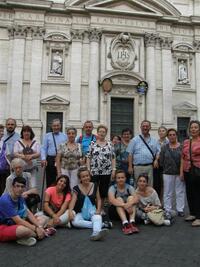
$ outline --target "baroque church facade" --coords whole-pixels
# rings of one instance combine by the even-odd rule
[[[159,125],[178,128],[181,138],[185,138],[187,125],[190,119],[200,119],[200,4],[198,0],[125,0],[51,0],[0,0],[0,123],[5,123],[5,118],[14,117],[19,127],[24,124],[30,124],[38,137],[41,137],[49,128],[50,121],[54,118],[60,118],[64,129],[72,125],[81,132],[83,122],[88,119],[94,121],[95,128],[101,122],[109,127],[109,134],[120,133],[121,129],[129,126],[133,129],[134,134],[138,133],[140,123],[144,118],[152,121],[152,130],[155,135]]]

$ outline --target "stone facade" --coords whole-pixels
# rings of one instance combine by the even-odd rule
[[[58,113],[62,114],[64,129],[69,125],[74,125],[80,132],[83,122],[87,119],[91,119],[96,127],[100,123],[104,123],[110,128],[112,115],[111,104],[113,98],[128,99],[133,99],[133,123],[134,133],[138,133],[140,120],[150,119],[154,133],[161,124],[167,127],[177,127],[177,118],[185,118],[200,119],[200,6],[199,1],[183,0],[170,1],[164,0],[119,0],[89,0],[70,0],[66,1],[30,0],[25,1],[17,0],[2,0],[0,4],[0,123],[4,123],[6,118],[13,117],[17,119],[18,127],[25,123],[32,125],[37,136],[41,137],[46,131],[46,121],[49,113]],[[147,91],[139,91],[137,85],[144,80],[148,83]],[[105,80],[110,82],[111,86],[108,91],[105,86]]]

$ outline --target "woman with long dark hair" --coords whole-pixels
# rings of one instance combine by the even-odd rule
[[[196,120],[192,120],[189,124],[189,129],[190,139],[185,140],[183,144],[181,164],[180,173],[181,177],[184,177],[186,188],[186,192],[188,203],[190,214],[184,219],[187,221],[191,221],[193,226],[200,226],[200,122]]]
[[[21,136],[20,140],[17,141],[14,146],[14,155],[16,158],[20,158],[24,160],[26,163],[26,167],[25,165],[24,171],[31,173],[31,181],[33,186],[36,187],[37,183],[36,181],[37,165],[37,160],[40,156],[40,146],[38,142],[34,139],[35,135],[32,129],[29,125],[26,125],[22,127],[21,132]]]
[[[57,227],[55,226],[67,225],[68,221],[68,211],[67,211],[71,197],[71,192],[69,180],[69,177],[65,175],[62,175],[57,178],[55,185],[47,188],[45,192],[44,201],[44,211],[49,218],[50,216],[49,221],[47,225]]]

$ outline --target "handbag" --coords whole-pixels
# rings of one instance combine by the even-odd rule
[[[81,212],[83,219],[89,221],[94,214],[95,214],[96,210],[96,209],[95,205],[92,204],[90,198],[86,195],[84,200],[83,207],[82,206]]]
[[[191,175],[196,176],[200,176],[200,168],[195,166],[194,164],[193,166],[192,155],[192,140],[190,140],[190,144],[189,148],[190,158],[191,166],[190,171]]]
[[[164,211],[161,209],[155,209],[155,210],[148,212],[147,215],[149,219],[153,224],[158,225],[163,225],[164,223]]]
[[[88,195],[89,195],[90,192],[93,187],[93,185],[92,185],[87,194],[86,196],[85,194],[84,202],[82,207],[81,212],[83,219],[87,220],[88,222],[95,213],[96,211],[96,209],[95,205],[93,205]]]

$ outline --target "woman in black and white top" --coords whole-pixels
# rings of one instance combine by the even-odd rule
[[[178,213],[178,216],[184,216],[185,196],[185,185],[183,180],[181,179],[180,174],[181,153],[182,149],[180,144],[177,140],[177,131],[172,128],[167,130],[167,135],[169,142],[168,144],[164,145],[161,149],[159,161],[161,166],[163,167],[163,172],[164,192],[163,199],[164,203],[164,207],[165,211],[169,214],[169,216],[173,214],[172,206],[173,196],[174,190],[176,194],[176,209]]]
[[[98,184],[99,185],[99,189],[101,200],[101,205],[102,203],[101,209],[103,213],[104,201],[108,194],[108,190],[111,179],[111,175],[114,179],[115,176],[116,166],[114,150],[112,143],[106,140],[107,131],[107,127],[103,125],[99,125],[97,129],[97,141],[95,142],[91,142],[87,156],[87,166],[91,173],[92,177],[92,181]]]

